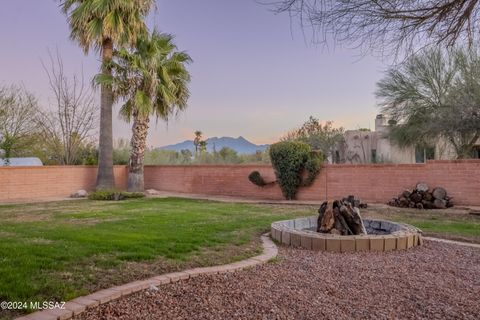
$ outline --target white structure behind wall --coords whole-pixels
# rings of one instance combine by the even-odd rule
[[[362,129],[358,130],[346,130],[344,137],[344,141],[338,148],[338,156],[339,162],[348,163],[415,163],[415,147],[401,148],[391,143],[388,137],[389,127],[387,120],[383,115],[378,115],[375,120],[375,131]]]

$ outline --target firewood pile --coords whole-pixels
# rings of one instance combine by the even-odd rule
[[[430,190],[428,185],[420,181],[413,190],[406,190],[402,192],[399,196],[390,200],[388,204],[395,207],[409,208],[426,209],[441,209],[453,207],[453,198],[448,196],[446,190],[441,187],[437,187],[431,190]]]
[[[367,234],[365,227],[361,218],[359,208],[355,206],[346,198],[347,201],[339,200],[323,202],[318,211],[319,213],[317,224],[317,232],[341,235],[354,235]]]

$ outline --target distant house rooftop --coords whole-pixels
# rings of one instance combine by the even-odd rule
[[[43,165],[42,161],[38,158],[34,157],[26,157],[22,158],[11,158],[9,159],[9,163],[7,163],[6,159],[1,159],[0,157],[0,166],[43,166]]]

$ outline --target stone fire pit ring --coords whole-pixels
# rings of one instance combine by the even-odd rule
[[[275,222],[271,224],[271,235],[273,239],[285,245],[302,248],[310,250],[338,252],[373,251],[383,252],[381,251],[404,250],[424,244],[423,242],[421,230],[410,225],[383,220],[369,219],[362,219],[368,234],[366,235],[356,235],[346,236],[318,233],[316,232],[318,216],[309,217]]]

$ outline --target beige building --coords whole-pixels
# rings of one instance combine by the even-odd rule
[[[337,148],[334,162],[345,163],[421,163],[431,159],[442,160],[448,160],[455,159],[456,155],[453,148],[447,141],[438,140],[432,148],[421,148],[411,147],[401,148],[391,142],[388,136],[389,128],[388,122],[384,115],[378,114],[375,120],[375,131],[366,130],[362,129],[358,130],[347,130],[344,135],[344,140]],[[480,139],[477,143],[476,157],[480,156]]]

